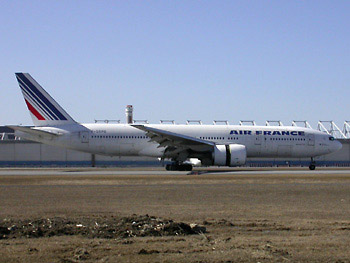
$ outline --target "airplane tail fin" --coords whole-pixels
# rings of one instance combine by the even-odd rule
[[[69,115],[38,83],[32,78],[30,74],[26,73],[15,73],[18,82],[25,100],[27,106],[35,126],[55,126],[76,123]]]

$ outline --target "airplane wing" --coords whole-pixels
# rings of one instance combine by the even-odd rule
[[[132,125],[132,126],[141,130],[145,131],[147,136],[149,137],[151,142],[152,141],[156,142],[160,145],[157,147],[166,147],[165,153],[168,155],[173,155],[178,154],[182,152],[190,150],[200,152],[212,151],[215,143],[193,137],[167,131],[142,125]]]
[[[39,136],[49,138],[55,137],[61,135],[60,133],[56,133],[42,130],[36,129],[34,127],[16,126],[6,126],[16,131],[19,131],[30,134],[31,135]]]

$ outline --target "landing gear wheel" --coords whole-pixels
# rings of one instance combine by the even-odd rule
[[[315,170],[316,166],[314,164],[310,164],[309,169],[311,170]]]
[[[174,163],[176,164],[167,164],[165,168],[166,168],[167,171],[192,171],[192,167],[193,168],[191,164],[178,164]]]
[[[188,164],[184,164],[180,166],[183,166],[185,172],[186,171],[192,171],[193,168],[192,165]]]
[[[311,157],[311,162],[309,166],[310,171],[311,170],[315,170],[316,166],[315,164],[316,164],[313,157]]]

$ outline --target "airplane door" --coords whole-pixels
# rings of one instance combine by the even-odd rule
[[[257,136],[252,136],[251,140],[254,141],[251,143],[253,143],[251,148],[251,152],[256,155],[260,155],[261,154],[262,146],[261,147],[262,141],[262,136],[260,135],[255,135]]]
[[[80,138],[82,143],[88,143],[89,141],[89,132],[85,131],[81,132],[80,133]]]
[[[254,144],[257,145],[261,145],[262,141],[262,136],[260,135],[256,135],[254,139]]]
[[[308,145],[310,146],[314,146],[315,144],[315,138],[314,134],[309,134],[308,136],[307,134]]]

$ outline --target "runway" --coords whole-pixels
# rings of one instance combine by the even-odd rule
[[[212,168],[208,169],[202,168],[194,168],[193,172],[173,171],[167,171],[163,168],[117,168],[113,169],[109,168],[104,169],[102,168],[48,168],[37,169],[5,168],[0,169],[0,176],[7,176],[11,175],[18,176],[27,176],[40,175],[45,176],[60,175],[64,176],[79,175],[196,175],[205,174],[228,175],[282,175],[316,175],[320,174],[324,175],[331,174],[350,174],[350,168],[327,168],[321,167],[316,170],[311,171],[307,168],[298,168],[242,168],[228,169]]]

